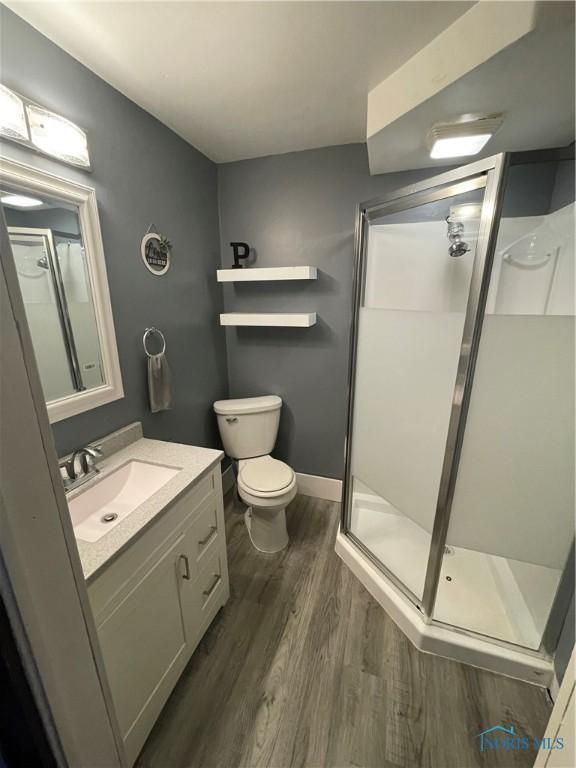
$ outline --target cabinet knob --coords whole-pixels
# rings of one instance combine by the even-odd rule
[[[190,580],[191,576],[188,556],[181,553],[180,557],[180,561],[184,561],[185,569],[184,574],[182,574],[182,578],[186,580]]]

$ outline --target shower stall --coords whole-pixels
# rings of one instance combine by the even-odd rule
[[[348,426],[342,522],[335,549],[416,645],[425,650],[543,684],[551,683],[553,669],[551,660],[573,590],[574,490],[574,200],[573,161],[558,152],[500,155],[461,167],[358,207]]]

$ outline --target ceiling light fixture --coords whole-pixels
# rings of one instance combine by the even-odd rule
[[[503,121],[503,115],[489,115],[491,116],[469,118],[465,117],[458,121],[451,123],[439,123],[433,126],[428,135],[427,140],[430,151],[430,157],[434,159],[441,159],[474,155],[480,152],[500,127]]]
[[[7,194],[0,197],[0,202],[3,204],[14,207],[23,208],[30,208],[42,206],[43,202],[41,200],[18,194]]]

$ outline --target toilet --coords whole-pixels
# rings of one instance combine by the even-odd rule
[[[239,496],[249,506],[244,517],[253,546],[260,551],[268,553],[280,552],[288,543],[285,509],[297,493],[296,477],[291,467],[269,455],[275,444],[278,430],[282,400],[276,395],[217,401],[213,405],[226,455],[237,461],[237,484]]]

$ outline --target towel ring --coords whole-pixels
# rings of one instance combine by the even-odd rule
[[[161,351],[156,355],[163,355],[166,349],[166,343],[165,338],[163,334],[158,328],[154,327],[149,327],[151,328],[146,328],[143,337],[143,345],[145,353],[149,357],[154,357],[155,355],[149,352],[146,344],[148,336],[155,333],[159,335],[162,340],[163,345]]]

